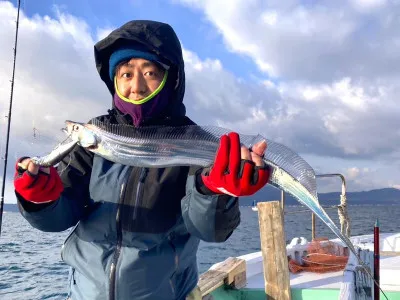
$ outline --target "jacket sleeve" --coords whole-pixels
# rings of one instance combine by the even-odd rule
[[[223,242],[227,240],[240,223],[239,199],[228,195],[216,195],[211,193],[207,193],[202,190],[197,181],[197,171],[189,175],[186,186],[186,194],[181,203],[182,214],[186,227],[190,234],[194,235],[206,242]]]
[[[27,201],[15,191],[17,197],[19,210],[24,218],[36,229],[47,232],[58,232],[63,231],[77,224],[79,220],[83,217],[90,207],[89,185],[93,158],[93,154],[80,146],[76,146],[66,158],[60,162],[57,168],[64,185],[64,190],[59,199],[51,203],[37,204]]]

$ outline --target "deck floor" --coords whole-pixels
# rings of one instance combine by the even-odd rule
[[[340,289],[343,274],[343,270],[339,272],[336,272],[321,274],[307,272],[303,272],[298,274],[290,274],[291,288],[308,289]],[[381,288],[385,291],[400,291],[400,278],[398,274],[400,274],[400,256],[394,256],[392,257],[381,257],[380,263],[381,271]],[[264,289],[264,280],[263,273],[259,273],[248,278],[248,282],[245,288]]]

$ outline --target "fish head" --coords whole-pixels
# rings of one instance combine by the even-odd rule
[[[85,148],[96,148],[98,143],[95,133],[86,126],[86,124],[70,121],[66,120],[68,121],[65,121],[66,126],[63,130],[71,139],[78,142],[78,144]]]

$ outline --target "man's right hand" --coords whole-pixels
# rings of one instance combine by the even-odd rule
[[[60,196],[64,188],[60,177],[57,171],[54,167],[46,168],[41,168],[28,158],[22,158],[17,161],[16,166],[16,170],[14,180],[14,185],[16,192],[22,196],[26,200],[35,203],[45,203],[57,200]]]

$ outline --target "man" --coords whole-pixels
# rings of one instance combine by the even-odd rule
[[[220,147],[213,165],[210,169],[183,167],[159,168],[143,168],[126,166],[110,162],[77,145],[71,153],[57,168],[63,171],[60,176],[55,168],[40,168],[26,157],[18,160],[14,184],[21,213],[33,227],[43,231],[54,232],[74,227],[63,245],[62,260],[71,267],[71,276],[69,298],[74,299],[155,299],[184,299],[196,286],[198,279],[196,254],[200,240],[211,242],[225,242],[240,223],[238,197],[253,194],[268,182],[269,172],[261,158],[266,148],[266,143],[256,144],[251,150],[241,147],[238,134],[231,133],[221,138]],[[173,29],[167,24],[151,21],[130,21],[112,32],[94,46],[97,69],[112,95],[112,107],[108,114],[95,118],[109,124],[129,124],[137,127],[150,126],[181,126],[195,124],[186,115],[183,100],[185,88],[184,62],[180,43]]]

